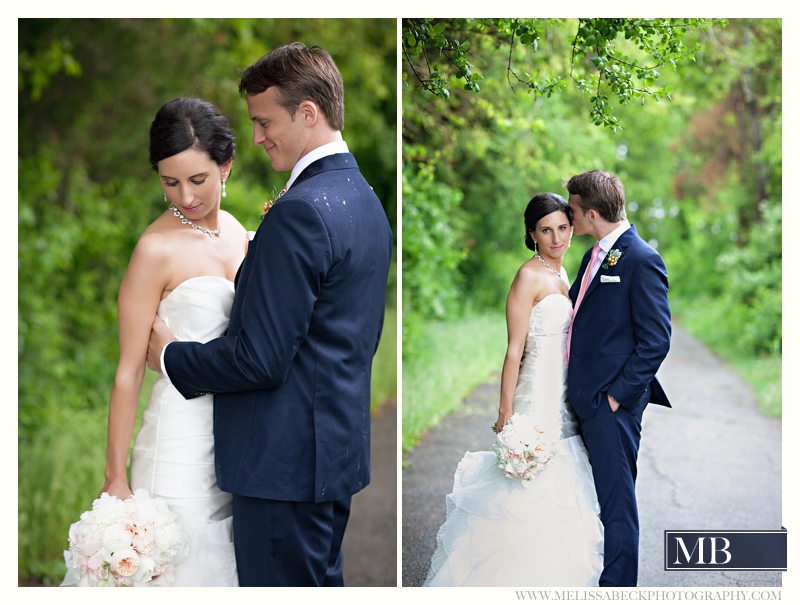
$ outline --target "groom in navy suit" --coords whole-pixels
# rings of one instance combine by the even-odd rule
[[[637,235],[636,228],[626,220],[624,188],[620,180],[612,173],[596,170],[571,177],[567,185],[575,235],[593,235],[597,242],[585,255],[570,294],[573,304],[573,315],[567,347],[569,398],[579,420],[592,467],[604,529],[604,568],[599,581],[600,586],[637,586],[639,526],[635,491],[636,467],[644,408],[649,402],[672,407],[655,375],[669,350],[671,333],[667,271],[661,256]]]
[[[385,292],[392,250],[392,232],[380,202],[363,177],[340,134],[344,126],[344,93],[340,73],[327,51],[297,43],[277,48],[243,71],[240,85],[254,128],[253,143],[264,147],[276,171],[292,170],[287,187],[265,216],[250,245],[238,275],[228,334],[207,343],[176,342],[166,326],[155,322],[147,361],[152,369],[163,371],[187,400],[208,392],[215,394],[214,424],[216,471],[219,488],[233,494],[234,540],[240,586],[343,586],[341,543],[349,515],[351,496],[368,485],[370,478],[370,376],[384,320]]]

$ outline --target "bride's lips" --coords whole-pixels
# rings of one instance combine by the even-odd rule
[[[191,207],[186,207],[184,208],[184,212],[193,212],[200,208],[201,204],[198,204],[198,205]]]

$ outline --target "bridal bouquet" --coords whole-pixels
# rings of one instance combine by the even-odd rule
[[[71,525],[69,532],[69,550],[64,552],[68,569],[72,570],[80,586],[165,586],[174,581],[174,565],[188,553],[189,538],[177,522],[175,514],[169,511],[166,502],[160,498],[151,498],[146,490],[140,489],[124,501],[105,493],[93,502],[91,510],[82,513],[79,521]]]
[[[513,479],[520,478],[526,487],[532,480],[534,475],[542,470],[547,462],[555,453],[555,441],[546,437],[545,432],[534,420],[531,416],[515,413],[495,438],[494,447],[498,462],[506,477]]]

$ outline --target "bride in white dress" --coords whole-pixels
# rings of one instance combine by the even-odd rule
[[[215,106],[201,99],[181,98],[166,103],[157,113],[150,130],[150,160],[159,177],[169,208],[144,231],[136,246],[119,290],[118,305],[120,356],[110,400],[108,426],[108,452],[103,491],[124,500],[136,489],[146,489],[151,496],[163,498],[190,538],[190,554],[175,567],[173,586],[238,586],[232,534],[232,496],[217,488],[214,463],[213,398],[210,394],[187,402],[162,374],[154,384],[131,455],[131,484],[127,479],[127,459],[136,418],[138,397],[143,381],[150,332],[156,313],[180,339],[204,342],[226,333],[234,291],[234,278],[247,250],[247,234],[235,218],[219,208],[235,152],[234,138],[227,121]],[[62,585],[74,585],[70,572]]]
[[[514,413],[531,415],[547,434],[556,436],[556,453],[528,485],[504,475],[493,451],[467,452],[455,472],[453,492],[446,497],[447,516],[437,535],[437,545],[424,586],[597,586],[603,567],[603,532],[590,464],[579,430],[578,420],[567,398],[566,342],[572,314],[568,279],[560,264],[573,236],[568,203],[558,194],[544,193],[533,197],[525,212],[526,245],[537,253],[518,270],[507,299],[508,348],[502,371],[500,404],[496,430],[500,431]]]

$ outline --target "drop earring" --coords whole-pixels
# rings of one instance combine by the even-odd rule
[[[537,254],[538,252],[538,244],[535,240],[534,242],[534,254]]]
[[[222,194],[221,192],[222,197],[226,197],[226,179],[223,179],[222,182]]]
[[[164,202],[167,203],[168,201],[168,199],[165,192],[164,193]]]

